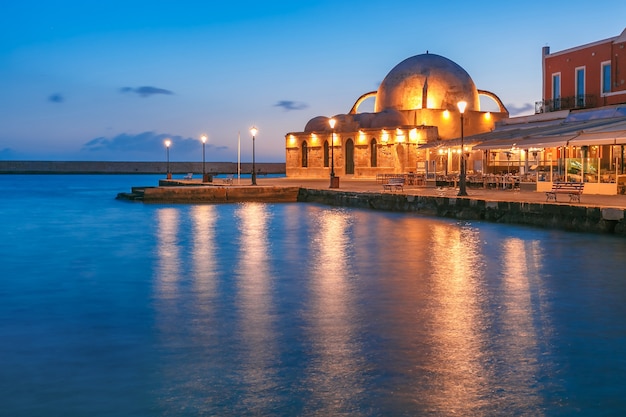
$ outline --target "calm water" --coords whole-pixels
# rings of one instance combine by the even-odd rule
[[[0,416],[244,416],[248,415],[357,416],[518,416],[623,415],[626,411],[626,239],[479,223],[466,223],[394,213],[385,213],[302,204],[152,205],[116,201],[113,196],[135,185],[156,185],[158,176],[0,176]]]

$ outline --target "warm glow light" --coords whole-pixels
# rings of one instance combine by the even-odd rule
[[[330,119],[329,120],[329,124],[332,130],[333,129],[334,129],[336,122],[337,121],[333,118],[332,118]]]
[[[457,107],[458,107],[460,113],[462,114],[464,113],[467,106],[467,102],[465,101],[460,101],[457,103]]]
[[[253,137],[257,135],[258,130],[254,125],[250,130],[250,132]]]
[[[206,143],[208,138],[207,137],[206,135],[202,135],[201,137],[201,141],[204,143]]]
[[[291,145],[295,144],[296,142],[296,137],[293,135],[289,135],[289,140]]]
[[[409,131],[409,139],[412,141],[418,141],[419,137],[417,130],[417,129],[414,128]]]
[[[400,129],[396,129],[396,142],[404,142],[405,138],[404,132]]]
[[[389,140],[389,135],[387,131],[386,130],[382,130],[382,133],[381,138],[382,142],[387,143]]]
[[[445,154],[444,153],[444,150],[443,149],[439,149],[438,153],[441,155]]]
[[[448,110],[444,110],[443,115],[444,119],[448,119],[450,118],[450,114]]]
[[[486,112],[484,116],[486,120],[491,120],[491,114],[490,112]]]
[[[365,143],[366,141],[366,137],[364,132],[363,131],[359,131],[359,142],[361,143]]]
[[[169,148],[171,144],[171,140],[167,139],[164,142],[165,146]]]
[[[312,143],[316,143],[318,138],[316,134],[312,133],[311,135],[311,139]]]

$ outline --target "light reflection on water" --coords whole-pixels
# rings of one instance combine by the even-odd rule
[[[355,294],[353,278],[350,269],[351,264],[349,231],[351,220],[348,213],[338,210],[330,210],[316,216],[310,241],[311,245],[311,258],[308,263],[311,271],[308,286],[311,296],[311,305],[308,313],[309,335],[312,347],[310,364],[305,371],[307,388],[312,394],[303,412],[318,415],[338,415],[351,414],[352,408],[363,396],[364,389],[360,384],[360,374],[363,368],[357,334],[357,327],[360,321],[354,310]],[[341,387],[350,387],[349,390],[337,389]]]
[[[626,283],[621,272],[626,270],[624,239],[479,223],[473,224],[401,214],[341,209],[306,204],[170,205],[127,204],[110,200],[110,184],[100,194],[86,185],[52,193],[57,176],[44,184],[40,178],[22,179],[31,189],[27,194],[11,187],[14,200],[0,201],[0,214],[12,221],[0,224],[0,232],[11,239],[0,242],[0,389],[4,413],[14,416],[51,415],[77,416],[136,415],[548,415],[626,414],[626,362]]]
[[[241,375],[242,393],[239,399],[243,410],[261,410],[273,400],[272,390],[276,389],[276,368],[273,364],[276,360],[276,335],[272,309],[273,304],[272,295],[273,278],[269,272],[269,256],[268,225],[271,216],[268,206],[258,203],[240,204],[235,214],[238,221],[239,239],[239,258],[236,271],[237,289],[238,294],[237,303],[240,315],[237,319],[237,337],[242,349],[239,363],[233,364]]]

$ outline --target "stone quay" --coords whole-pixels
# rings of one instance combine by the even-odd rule
[[[387,191],[376,180],[350,179],[342,178],[340,188],[329,189],[329,180],[281,178],[258,178],[258,185],[249,185],[249,179],[242,179],[239,184],[227,184],[218,179],[212,183],[203,183],[199,180],[161,180],[159,186],[133,187],[132,193],[119,193],[117,198],[152,203],[233,203],[250,201],[267,202],[303,202],[386,211],[404,212],[469,221],[476,220],[507,224],[514,224],[579,232],[613,234],[626,237],[626,195],[603,195],[583,194],[580,202],[569,202],[568,195],[559,195],[556,202],[547,202],[545,192],[484,189],[468,189],[468,197],[457,197],[458,189],[417,186],[405,186],[403,190]]]

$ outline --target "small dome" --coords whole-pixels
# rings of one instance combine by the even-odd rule
[[[371,128],[372,121],[373,121],[376,115],[375,113],[358,113],[353,115],[353,117],[354,121],[358,123],[360,129],[361,128]]]
[[[317,132],[321,131],[330,130],[329,122],[329,118],[325,116],[317,116],[312,119],[307,123],[305,127],[304,132]]]
[[[376,113],[371,122],[370,127],[373,128],[396,127],[406,125],[407,123],[405,116],[401,112],[397,110],[391,109],[385,109],[380,112]]]
[[[389,72],[380,85],[376,96],[375,113],[386,109],[411,110],[426,108],[448,110],[456,110],[458,102],[463,100],[468,103],[467,110],[480,110],[480,105],[478,91],[472,79],[464,69],[452,61],[439,55],[426,53],[408,58],[397,65]],[[425,97],[427,106],[422,105]]]

